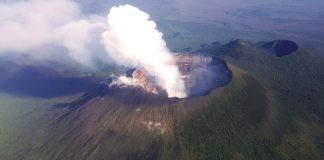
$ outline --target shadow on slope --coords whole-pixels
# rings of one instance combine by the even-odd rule
[[[98,86],[98,80],[92,77],[68,77],[48,68],[40,67],[36,67],[29,66],[16,69],[18,70],[11,71],[13,66],[6,66],[6,69],[2,68],[4,72],[0,76],[0,92],[4,92],[10,94],[18,96],[28,97],[32,97],[49,98],[66,95],[83,92],[87,91]]]

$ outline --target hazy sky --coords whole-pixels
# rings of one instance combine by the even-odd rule
[[[126,4],[131,4],[150,14],[153,20],[158,22],[161,20],[168,21],[185,22],[184,24],[190,27],[192,23],[207,26],[211,29],[207,32],[206,28],[198,28],[203,32],[200,36],[215,34],[215,40],[242,38],[257,40],[288,39],[323,46],[324,34],[324,0],[314,0],[310,1],[302,0],[202,0],[154,0],[74,0],[58,0],[54,1],[48,0],[0,0],[0,54],[15,52],[30,53],[36,57],[41,58],[64,53],[76,61],[88,65],[92,65],[92,59],[97,56],[102,60],[101,56],[104,51],[100,41],[100,34],[106,27],[106,16],[110,8],[115,5]],[[187,30],[190,34],[196,32],[192,30]],[[221,33],[224,37],[220,38]]]
[[[130,3],[149,13],[156,20],[162,19],[179,21],[204,23],[210,25],[215,25],[215,29],[221,25],[226,24],[225,28],[243,32],[248,32],[247,34],[254,34],[265,33],[268,35],[258,36],[261,38],[277,38],[294,39],[298,41],[311,41],[318,42],[323,41],[324,37],[324,9],[324,0],[311,0],[313,1],[304,0],[220,0],[163,0],[156,1],[148,0],[77,0],[81,5],[82,10],[86,13],[90,13],[105,14],[107,9],[114,5]],[[255,33],[251,33],[251,31],[255,31]]]

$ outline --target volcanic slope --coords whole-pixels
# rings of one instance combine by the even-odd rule
[[[243,69],[270,90],[274,97],[280,104],[280,114],[278,122],[279,134],[276,141],[270,142],[276,147],[279,154],[282,159],[322,159],[324,156],[324,98],[324,87],[323,83],[324,77],[324,56],[319,52],[310,48],[299,47],[297,49],[294,42],[283,40],[268,42],[263,42],[255,43],[245,40],[239,39],[223,45],[205,50],[198,51],[221,57],[230,63]],[[285,46],[286,44],[291,52],[285,52],[285,55],[281,56],[273,52]]]
[[[100,87],[82,96],[79,100],[68,103],[64,106],[56,106],[55,110],[60,112],[43,118],[48,126],[35,133],[39,142],[26,150],[21,150],[19,156],[25,159],[130,159],[141,159],[230,159],[272,159],[280,156],[274,144],[278,135],[279,106],[268,90],[252,77],[236,67],[229,65],[233,73],[233,79],[227,86],[216,89],[207,96],[196,97],[185,99],[171,99],[143,91],[139,88],[125,88],[119,89]]]

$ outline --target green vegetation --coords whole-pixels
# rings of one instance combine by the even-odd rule
[[[37,109],[37,107],[30,107],[31,104],[35,103],[36,100],[27,99],[23,100],[23,99],[14,98],[8,95],[1,94],[0,99],[1,104],[0,107],[0,157],[7,159],[11,159],[14,154],[17,154],[17,151],[26,148],[30,145],[38,142],[32,140],[38,140],[33,138],[33,130],[35,126],[32,122],[39,118],[39,113],[35,114],[35,110],[42,112],[42,111]],[[25,108],[22,106],[26,106]]]
[[[275,136],[271,137],[277,129],[273,123],[277,123],[276,106],[271,105],[271,100],[267,97],[265,89],[255,80],[251,77],[243,73],[239,72],[237,68],[232,67],[234,75],[233,81],[226,89],[226,93],[220,98],[211,98],[206,106],[193,111],[192,116],[185,120],[176,122],[174,129],[174,139],[170,142],[175,149],[171,148],[174,152],[168,157],[164,157],[164,159],[278,159],[279,155],[275,150],[273,139]]]
[[[280,98],[280,102],[284,103],[290,110],[297,112],[305,111],[307,113],[313,114],[324,120],[324,91],[323,79],[324,77],[324,67],[323,63],[324,59],[323,55],[318,54],[300,49],[297,52],[287,56],[279,58],[272,55],[253,46],[238,46],[216,54],[221,56],[229,62],[249,72],[254,77],[267,87],[272,89],[276,94],[277,98]],[[241,56],[232,56],[236,53]]]
[[[199,106],[200,109],[194,110],[189,118],[175,122],[174,133],[169,140],[165,141],[165,148],[161,155],[163,159],[302,159],[311,159],[318,160],[322,158],[324,154],[323,145],[323,139],[324,131],[323,127],[317,120],[313,112],[300,110],[299,113],[304,112],[304,116],[297,114],[299,108],[291,109],[287,104],[289,101],[282,102],[282,99],[278,99],[275,91],[265,88],[257,81],[253,78],[241,72],[235,67],[232,66],[234,77],[225,94],[220,98],[210,98],[206,107]],[[306,115],[314,115],[305,119]]]
[[[57,111],[53,112],[50,108],[53,104],[66,101],[68,99],[73,99],[73,96],[61,97],[56,98],[52,99],[30,98],[15,97],[10,95],[4,94],[0,94],[0,158],[5,160],[26,159],[26,155],[30,154],[31,150],[39,145],[44,142],[43,136],[45,131],[48,129],[48,125],[55,120],[53,117],[62,111]]]
[[[222,57],[227,61],[247,71],[267,88],[269,88],[280,105],[279,131],[278,140],[279,146],[276,146],[278,152],[283,159],[321,159],[324,155],[324,128],[323,124],[324,116],[324,89],[323,80],[324,74],[323,55],[314,52],[301,49],[291,55],[280,58],[276,57],[248,42],[240,40],[236,42],[236,45],[213,53]],[[242,45],[242,41],[249,45]]]

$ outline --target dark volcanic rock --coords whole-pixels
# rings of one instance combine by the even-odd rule
[[[287,40],[273,40],[275,41],[267,42],[263,42],[263,44],[261,45],[263,48],[271,50],[276,56],[280,57],[288,55],[298,50],[298,46],[295,42]]]

